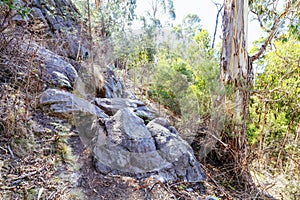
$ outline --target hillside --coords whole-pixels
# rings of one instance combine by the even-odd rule
[[[236,152],[230,146],[229,137],[220,134],[225,129],[230,129],[230,125],[224,120],[223,105],[211,103],[213,99],[223,95],[220,90],[208,97],[207,87],[211,87],[216,90],[216,69],[210,66],[217,62],[213,51],[208,48],[207,33],[204,31],[197,35],[203,56],[201,61],[205,69],[198,69],[197,74],[193,74],[192,68],[178,56],[173,64],[168,51],[169,46],[164,49],[163,56],[167,61],[157,61],[151,48],[146,48],[139,52],[128,51],[122,44],[127,42],[121,38],[107,37],[104,24],[99,30],[96,25],[91,35],[90,19],[85,18],[83,8],[68,1],[52,0],[54,1],[13,2],[1,2],[0,21],[0,92],[0,199],[175,199],[273,199],[285,197],[283,193],[276,194],[277,190],[284,191],[286,177],[277,185],[275,181],[278,177],[250,162],[255,159],[256,154],[249,154],[243,166],[236,166],[233,160]],[[196,60],[195,49],[190,50],[187,57],[193,61]],[[158,71],[152,70],[150,63],[161,62]],[[214,83],[209,86],[204,85],[209,80]],[[297,177],[290,185],[297,185]],[[196,94],[191,96],[190,90],[194,90]],[[142,43],[150,42],[143,38]],[[138,37],[137,32],[131,37]],[[246,171],[251,171],[252,178]]]

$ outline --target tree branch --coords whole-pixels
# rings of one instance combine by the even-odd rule
[[[258,20],[259,24],[262,29],[263,30],[269,33],[270,31],[271,33],[271,30],[266,28],[263,24],[262,20],[259,14],[256,12],[252,10],[249,11],[251,12],[255,15],[256,15],[257,18],[256,19]]]
[[[218,22],[219,16],[224,6],[225,5],[221,5],[213,2],[216,6],[218,10],[217,16],[216,17],[216,21],[214,33],[213,38],[212,44],[212,48],[214,48],[216,35],[218,26]]]
[[[292,3],[288,2],[286,7],[283,13],[277,18],[275,20],[271,29],[271,31],[267,39],[261,47],[259,51],[254,55],[250,57],[250,61],[252,62],[260,58],[264,52],[265,52],[267,47],[270,43],[276,34],[280,25],[282,24],[283,20],[287,15],[291,9],[291,4]],[[296,3],[298,4],[294,6],[296,6],[300,3]]]

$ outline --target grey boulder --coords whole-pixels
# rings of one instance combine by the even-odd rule
[[[39,104],[45,112],[50,115],[69,119],[77,128],[79,132],[79,135],[84,145],[88,146],[92,145],[97,134],[102,127],[101,127],[99,123],[99,119],[103,121],[109,117],[96,106],[85,100],[76,96],[71,93],[62,90],[54,89],[48,89],[42,93],[39,100]]]
[[[81,113],[88,113],[95,116],[102,118],[108,118],[108,117],[103,111],[93,104],[83,99],[82,99],[75,95],[69,92],[63,90],[53,89],[48,89],[42,93],[39,99],[39,103],[45,111],[51,114],[51,115],[55,115],[66,118],[70,118],[72,114]]]
[[[95,164],[97,171],[107,174],[108,173],[132,176],[138,178],[153,176],[162,181],[182,180],[191,182],[204,181],[205,175],[200,164],[196,159],[190,146],[178,135],[170,132],[168,128],[166,128],[167,124],[163,126],[153,121],[146,126],[141,118],[137,117],[135,113],[130,108],[123,108],[116,112],[117,113],[105,122],[105,127],[100,130],[98,134],[93,151],[95,160]]]
[[[154,113],[149,109],[148,109],[144,103],[138,100],[135,100],[123,98],[96,98],[95,100],[95,104],[106,113],[106,114],[111,116],[115,114],[121,109],[125,108],[129,108],[131,111],[135,112],[136,115],[146,121],[150,121],[156,117]]]
[[[26,45],[23,45],[22,48],[27,50],[41,60],[41,66],[43,73],[43,79],[47,84],[48,85],[57,87],[61,88],[72,89],[74,84],[75,80],[78,76],[77,72],[73,65],[66,61],[62,57],[43,47],[36,44],[30,44]]]

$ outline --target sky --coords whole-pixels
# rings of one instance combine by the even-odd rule
[[[176,15],[176,19],[173,25],[180,24],[183,18],[188,14],[197,14],[201,20],[202,28],[206,29],[210,34],[212,39],[216,22],[217,11],[218,12],[217,8],[211,0],[173,0]],[[248,25],[248,42],[249,50],[252,46],[252,41],[259,39],[261,32],[258,22],[250,21]],[[149,8],[151,0],[137,0],[137,13],[141,13]],[[221,36],[222,32],[221,27],[222,20],[220,14],[218,30],[216,37],[216,44],[221,41]],[[222,3],[224,0],[212,0],[215,2]]]

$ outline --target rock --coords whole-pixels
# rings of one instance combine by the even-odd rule
[[[88,113],[95,116],[102,118],[108,118],[108,116],[101,110],[96,106],[83,99],[82,99],[71,93],[62,90],[54,89],[47,89],[47,90],[43,92],[41,96],[40,95],[39,103],[46,112],[51,114],[52,115],[59,116],[65,118],[71,118],[72,114],[83,113]]]
[[[62,56],[70,58],[75,60],[78,56],[83,58],[86,53],[89,53],[88,46],[88,42],[86,34],[83,30],[85,29],[80,21],[81,20],[79,11],[77,9],[71,1],[61,0],[53,0],[49,1],[39,0],[35,0],[29,5],[32,9],[32,13],[30,19],[30,24],[29,28],[31,32],[47,34],[47,36],[54,38],[60,38],[55,40],[45,40],[47,48],[57,53]],[[60,48],[56,47],[60,46]]]
[[[138,100],[135,100],[123,98],[96,98],[95,100],[95,104],[100,108],[108,115],[112,116],[112,115],[116,114],[117,111],[124,108],[128,108],[132,111],[139,117],[146,121],[150,121],[156,117],[154,113],[147,108],[144,103]]]
[[[107,68],[105,72],[103,74],[105,82],[102,88],[98,93],[98,96],[96,97],[105,98],[120,98],[124,97],[124,86],[122,82],[110,68]]]
[[[73,88],[73,84],[78,76],[76,69],[68,62],[67,62],[60,56],[47,49],[36,44],[31,44],[29,45],[23,45],[22,48],[24,49],[28,49],[29,53],[33,54],[34,55],[41,60],[42,60],[41,64],[41,68],[45,70],[42,77],[47,84],[48,82],[48,85],[52,85],[56,87],[71,89]]]
[[[159,119],[159,120],[155,119],[148,124],[147,127],[155,141],[156,147],[163,159],[171,163],[172,163],[172,175],[185,181],[192,182],[202,181],[205,180],[206,176],[201,167],[200,163],[196,159],[194,155],[193,151],[189,144],[185,141],[178,135],[170,132],[168,127],[164,126],[160,124],[156,123],[157,121],[161,122],[163,120]],[[168,177],[170,176],[170,169],[163,169],[161,172],[162,175]]]
[[[142,118],[137,117],[135,113],[129,108],[124,108],[117,111],[116,114],[106,121],[105,127],[100,130],[93,150],[96,170],[107,175],[107,173],[132,176],[138,178],[153,176],[162,181],[177,180],[181,180],[193,182],[205,180],[205,175],[201,168],[200,164],[195,158],[191,147],[177,135],[172,134],[168,129],[152,120],[146,127]]]
[[[96,106],[83,99],[82,99],[71,93],[65,91],[54,89],[48,89],[40,95],[39,103],[43,110],[50,115],[71,119],[73,123],[79,131],[79,135],[84,145],[89,146],[93,144],[94,138],[98,136],[98,133],[102,128],[99,123],[98,118],[104,120],[109,117]]]
[[[160,117],[158,117],[154,119],[150,122],[158,124],[166,128],[170,131],[170,133],[177,135],[178,135],[178,132],[175,127],[171,126],[169,126],[169,123],[167,119]]]
[[[107,114],[112,116],[112,115],[116,114],[117,111],[124,108],[129,108],[132,110],[136,109],[139,106],[144,106],[144,103],[137,100],[133,100],[121,98],[96,98],[95,100],[95,104],[100,108]]]
[[[155,144],[150,132],[148,130],[144,124],[143,120],[138,117],[128,108],[125,108],[118,111],[110,120],[106,121],[105,126],[106,132],[100,132],[94,148],[95,165],[97,170],[103,173],[109,173],[135,176],[144,175],[152,171],[158,171],[161,167],[170,165],[169,163],[163,160],[156,150]]]

